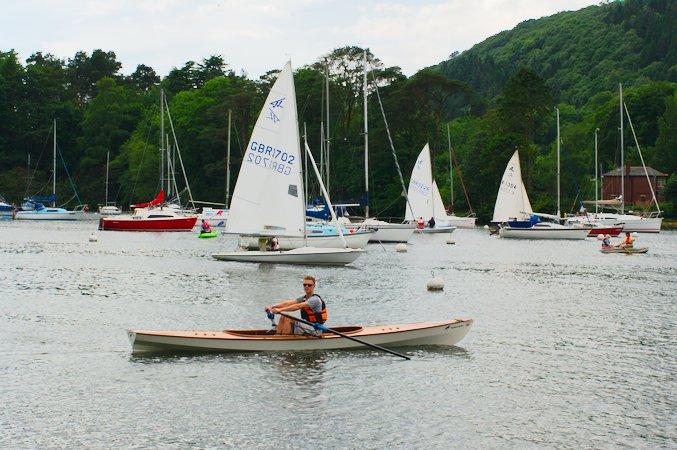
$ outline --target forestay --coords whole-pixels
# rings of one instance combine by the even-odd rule
[[[509,220],[528,220],[533,211],[521,177],[521,170],[518,151],[515,152],[508,163],[500,184],[495,206],[492,222],[506,222]]]
[[[281,71],[268,96],[256,123],[245,153],[233,194],[227,226],[228,233],[270,236],[302,236],[304,231],[304,207],[300,144],[297,119],[297,108],[291,63],[288,62]]]
[[[412,170],[408,191],[408,196],[411,208],[405,208],[405,220],[415,220],[420,217],[427,219],[434,216],[433,195],[433,183],[429,145],[427,143],[420,153]]]

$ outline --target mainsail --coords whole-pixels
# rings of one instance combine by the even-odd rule
[[[533,211],[521,177],[521,170],[518,151],[515,152],[508,163],[501,181],[496,201],[492,222],[506,222],[510,220],[528,220]]]
[[[281,71],[268,96],[256,123],[244,155],[232,197],[227,227],[228,233],[269,236],[302,236],[304,232],[304,204],[299,132],[298,131],[296,98],[291,63],[288,62]]]
[[[433,195],[433,183],[429,145],[427,143],[419,154],[412,171],[408,191],[408,197],[411,208],[405,208],[405,220],[412,221],[421,217],[426,220],[434,216]]]

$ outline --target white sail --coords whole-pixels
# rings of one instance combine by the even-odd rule
[[[433,191],[432,195],[433,199],[433,216],[437,222],[447,220],[447,213],[438,188],[437,184],[435,180],[433,180]]]
[[[405,220],[415,220],[421,217],[426,220],[434,216],[433,195],[433,183],[429,145],[427,143],[420,153],[412,170],[408,191],[408,197],[411,208],[405,208]]]
[[[527,220],[532,212],[531,206],[521,176],[521,170],[518,151],[515,152],[508,163],[502,178],[497,197],[492,222],[505,222],[509,220]]]
[[[281,71],[268,96],[254,128],[244,155],[237,181],[233,193],[227,225],[227,232],[253,235],[302,236],[304,232],[304,216],[302,171],[301,166],[300,143],[297,120],[297,108],[291,63],[287,63]]]

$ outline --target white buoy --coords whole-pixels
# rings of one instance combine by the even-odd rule
[[[98,238],[96,234],[95,233],[91,233],[89,237],[89,242],[97,242],[98,240]]]
[[[436,277],[433,272],[432,274],[432,278],[430,278],[427,282],[427,290],[432,291],[440,291],[444,289],[444,280],[440,277]]]
[[[404,243],[398,243],[395,247],[396,252],[401,252],[399,253],[407,252],[408,250],[407,245]]]
[[[602,234],[598,234],[597,236],[597,240],[601,241],[602,240],[604,239],[604,235]]]
[[[489,229],[489,226],[488,225],[484,225],[483,228],[485,229]]]

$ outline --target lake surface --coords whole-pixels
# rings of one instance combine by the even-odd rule
[[[597,241],[523,241],[492,238],[485,229],[455,231],[456,245],[445,245],[446,235],[414,236],[408,253],[396,253],[393,246],[368,245],[368,253],[348,268],[317,268],[226,263],[210,259],[210,252],[235,248],[233,237],[202,240],[192,233],[132,233],[98,232],[99,242],[87,242],[97,223],[52,223],[0,221],[0,447],[137,447],[330,448],[677,447],[676,375],[677,371],[677,234],[640,235],[637,244],[651,247],[647,255],[602,255]],[[127,328],[179,329],[269,328],[262,307],[278,300],[302,295],[301,280],[306,273],[318,277],[318,292],[328,304],[331,325],[412,322],[459,317],[473,318],[476,322],[459,347],[403,349],[413,360],[409,361],[370,351],[133,357],[125,332]],[[445,279],[445,291],[433,294],[424,288],[432,272]]]

